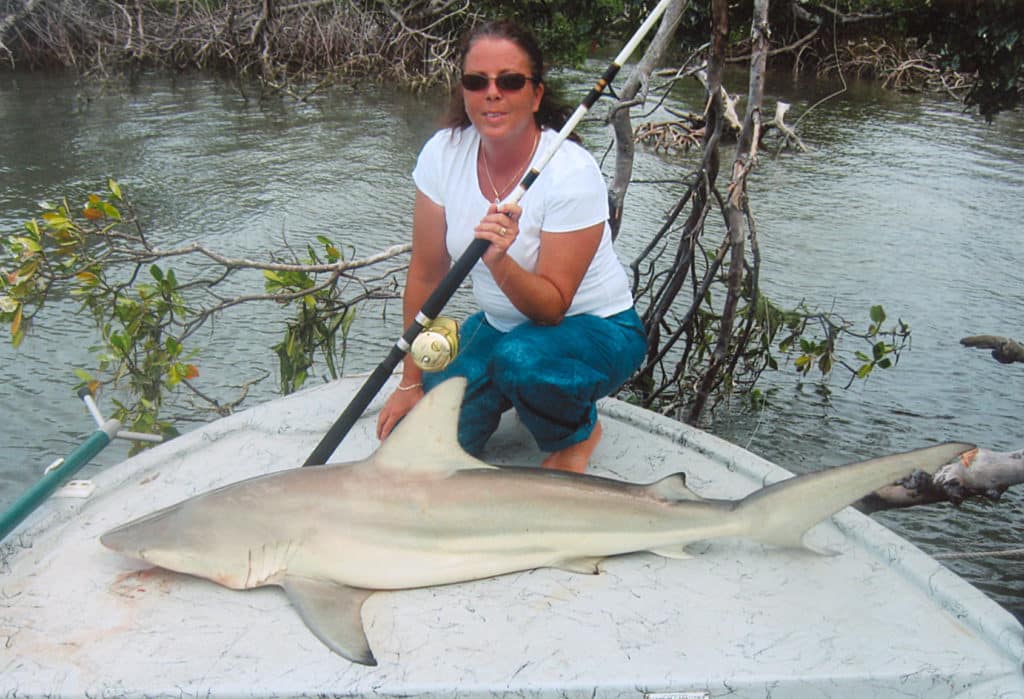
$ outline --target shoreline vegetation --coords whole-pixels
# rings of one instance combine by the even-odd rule
[[[422,0],[400,4],[371,1],[343,2],[336,0],[234,0],[0,0],[0,70],[28,71],[71,68],[86,79],[107,80],[130,76],[142,70],[211,71],[237,76],[242,83],[255,79],[262,90],[304,99],[343,78],[355,76],[394,81],[412,90],[454,81],[459,37],[467,25],[509,9],[497,3],[458,0]],[[888,12],[844,12],[791,1],[775,3],[768,52],[769,66],[826,77],[842,76],[880,80],[885,87],[901,90],[943,92],[962,102],[975,85],[977,72],[954,71],[932,38],[919,36],[911,28],[929,25],[928,17],[883,0],[876,3]],[[583,3],[575,10],[591,10],[589,21],[565,24],[573,14],[573,3],[553,3],[561,10],[540,10],[518,2],[512,13],[535,28],[539,36],[551,46],[556,63],[576,62],[599,46],[623,40],[647,10],[643,2]],[[708,24],[704,3],[688,2],[676,33],[678,53],[701,54]],[[734,17],[728,63],[750,61],[749,19]]]
[[[341,76],[368,75],[394,79],[412,89],[453,76],[459,29],[478,17],[467,1],[411,2],[401,7],[371,2],[245,0],[233,1],[126,0],[122,2],[98,0],[24,0],[5,16],[0,0],[0,60],[13,70],[74,69],[87,78],[108,79],[129,75],[142,70],[213,71],[256,80],[269,90],[288,92],[300,85],[317,90]]]

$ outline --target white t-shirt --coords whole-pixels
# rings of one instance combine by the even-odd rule
[[[572,232],[604,221],[604,230],[598,250],[575,295],[566,315],[588,314],[607,317],[628,309],[633,303],[625,270],[617,257],[612,244],[605,182],[595,159],[578,144],[566,140],[519,202],[524,214],[519,221],[519,235],[507,253],[523,268],[532,272],[536,267],[542,230],[549,233]],[[451,258],[456,260],[473,240],[473,230],[486,213],[490,203],[482,194],[477,175],[477,162],[480,137],[475,128],[471,126],[464,129],[444,129],[436,133],[423,147],[413,172],[413,178],[419,190],[431,200],[444,208],[447,228],[446,245]],[[512,305],[498,286],[485,264],[474,265],[471,276],[475,296],[489,323],[505,333],[528,319]],[[531,166],[540,161],[557,138],[557,132],[544,129]]]

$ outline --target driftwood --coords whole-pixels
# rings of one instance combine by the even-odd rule
[[[723,108],[722,115],[729,131],[736,137],[742,130],[743,126],[736,110],[736,105],[740,99],[738,95],[734,97],[730,96],[723,86],[719,84],[718,89],[722,102]],[[697,70],[694,74],[700,83],[708,90],[708,78],[707,71],[703,70]]]
[[[1017,362],[1024,362],[1024,345],[1009,338],[990,335],[979,335],[961,338],[960,343],[966,347],[992,349],[992,356],[1001,363],[1007,364]]]
[[[632,141],[652,147],[656,152],[663,151],[667,153],[688,151],[692,148],[700,148],[705,137],[706,121],[706,113],[683,112],[664,105],[665,111],[672,115],[673,119],[659,122],[642,122],[633,132]],[[735,108],[741,96],[730,96],[723,86],[719,86],[719,96],[723,107],[722,114],[724,126],[721,136],[724,140],[736,140],[744,127]],[[657,77],[669,78],[668,85],[683,77],[695,77],[707,91],[709,85],[706,64],[656,72]]]
[[[871,512],[948,501],[958,506],[969,498],[985,498],[992,501],[998,501],[1003,493],[1011,486],[1024,482],[1024,449],[1011,452],[999,452],[978,448],[941,468],[932,477],[922,471],[918,471],[902,481],[877,491],[855,505],[861,512]]]
[[[776,109],[774,117],[772,121],[766,123],[765,128],[766,132],[769,128],[775,128],[779,131],[783,138],[783,147],[790,147],[802,152],[807,152],[807,148],[799,137],[792,128],[785,124],[784,118],[791,106],[789,103],[779,101],[776,105]]]
[[[655,152],[675,153],[686,152],[700,147],[706,126],[705,115],[680,111],[666,106],[665,110],[675,118],[667,121],[641,123],[634,131],[633,140],[653,148]],[[780,100],[776,105],[775,113],[772,120],[764,122],[760,131],[759,138],[763,141],[766,134],[773,129],[777,129],[782,138],[778,151],[788,148],[807,153],[808,149],[793,129],[785,123],[784,119],[791,105]],[[743,129],[735,108],[740,96],[730,97],[723,87],[721,93],[724,106],[723,117],[725,124],[724,136],[737,138]],[[695,74],[706,87],[706,74],[701,78],[702,71],[696,71]]]

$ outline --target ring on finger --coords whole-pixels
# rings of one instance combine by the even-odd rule
[[[499,231],[499,235],[502,237],[506,237],[507,230],[505,227],[501,227]]]

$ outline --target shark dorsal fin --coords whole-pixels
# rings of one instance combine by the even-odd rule
[[[685,473],[680,472],[665,477],[658,481],[640,487],[648,494],[659,499],[675,502],[701,500],[702,498],[687,487]]]
[[[409,472],[448,474],[458,470],[496,468],[474,458],[463,450],[459,443],[457,434],[459,413],[466,385],[465,378],[457,377],[445,381],[429,391],[403,419],[383,443],[371,458],[377,468]]]

